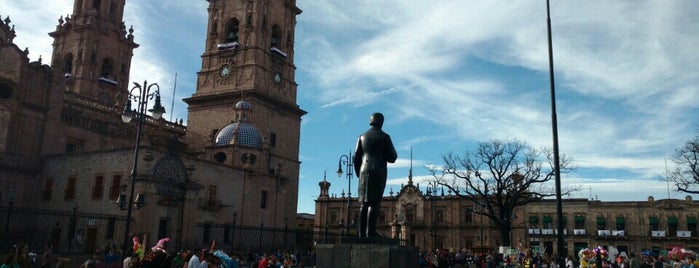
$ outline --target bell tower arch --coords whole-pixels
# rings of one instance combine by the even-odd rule
[[[133,51],[139,45],[134,42],[133,28],[126,29],[123,19],[125,0],[74,0],[73,13],[60,18],[54,32],[48,33],[54,40],[53,45],[52,68],[62,73],[66,82],[67,90],[88,98],[97,100],[107,105],[124,105],[127,95],[130,67]]]

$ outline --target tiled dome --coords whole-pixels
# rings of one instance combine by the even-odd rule
[[[215,145],[218,146],[233,144],[237,144],[249,147],[260,148],[262,147],[263,140],[262,136],[258,131],[252,124],[245,121],[228,124],[217,133],[215,141]]]
[[[237,110],[238,109],[251,110],[251,106],[250,103],[244,100],[240,100],[242,101],[237,102],[235,106]]]

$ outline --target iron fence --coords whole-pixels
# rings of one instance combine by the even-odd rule
[[[55,252],[68,255],[87,255],[98,251],[106,250],[113,245],[120,250],[125,228],[126,217],[118,215],[94,213],[81,211],[76,206],[68,210],[59,210],[5,206],[0,208],[0,240],[0,250],[7,250],[13,245],[26,243],[38,251],[43,251],[44,246],[49,245],[53,246]],[[343,234],[340,230],[315,230],[311,228],[302,229],[286,227],[277,227],[207,223],[197,223],[194,235],[189,236],[191,240],[182,242],[182,248],[170,248],[174,250],[210,248],[213,242],[216,248],[241,252],[273,252],[278,250],[295,251],[313,251],[316,244],[336,243]]]
[[[13,245],[25,243],[38,250],[43,250],[44,246],[51,245],[55,251],[67,254],[84,254],[95,251],[100,248],[111,245],[118,245],[119,238],[118,234],[124,234],[125,217],[114,215],[78,211],[77,206],[70,210],[57,210],[6,206],[0,208],[0,223],[3,229],[2,238],[2,248],[8,248]]]

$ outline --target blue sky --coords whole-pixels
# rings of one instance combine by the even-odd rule
[[[440,155],[450,152],[460,153],[480,142],[495,139],[519,139],[537,148],[552,147],[552,140],[545,1],[504,1],[348,0],[342,1],[298,0],[297,4],[304,12],[297,17],[295,58],[299,106],[308,112],[302,120],[300,159],[301,168],[298,212],[313,213],[320,182],[326,170],[332,193],[339,194],[347,188],[347,179],[335,174],[340,155],[353,151],[357,136],[367,128],[369,114],[378,111],[387,116],[384,128],[392,137],[400,155],[397,163],[390,166],[387,192],[407,182],[410,152],[412,147],[414,178],[419,182],[428,179],[426,166],[440,164]],[[551,9],[560,152],[573,156],[578,170],[562,176],[562,185],[579,185],[583,190],[570,197],[595,198],[606,201],[645,200],[651,195],[657,198],[684,198],[687,194],[671,191],[664,180],[667,158],[675,149],[699,133],[699,6],[693,1],[594,1],[552,1]],[[165,118],[186,118],[186,104],[180,100],[193,93],[203,51],[208,1],[198,0],[130,1],[126,7],[125,24],[135,28],[135,41],[141,45],[134,53],[130,80],[160,83],[167,112]],[[9,14],[17,32],[16,42],[21,48],[29,47],[31,60],[50,61],[52,39],[47,34],[55,29],[59,16],[72,13],[72,0],[0,0],[0,14],[3,19]],[[170,108],[175,73],[179,74],[173,112]]]

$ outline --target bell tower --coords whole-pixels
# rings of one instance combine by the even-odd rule
[[[123,104],[127,95],[130,66],[133,50],[139,46],[134,41],[133,28],[126,29],[123,19],[125,0],[74,0],[73,14],[60,18],[55,31],[48,34],[54,38],[52,61],[51,65],[54,70],[58,70],[64,75],[67,90],[101,102],[107,105]]]
[[[295,81],[294,42],[296,16],[302,12],[296,5],[296,0],[209,0],[208,12],[209,18],[201,69],[198,73],[196,93],[184,100],[188,105],[187,141],[192,149],[201,150],[212,145],[216,132],[234,119],[235,104],[244,99],[254,107],[253,120],[271,149],[281,157],[298,161],[301,116],[306,113],[297,106],[297,85]]]

